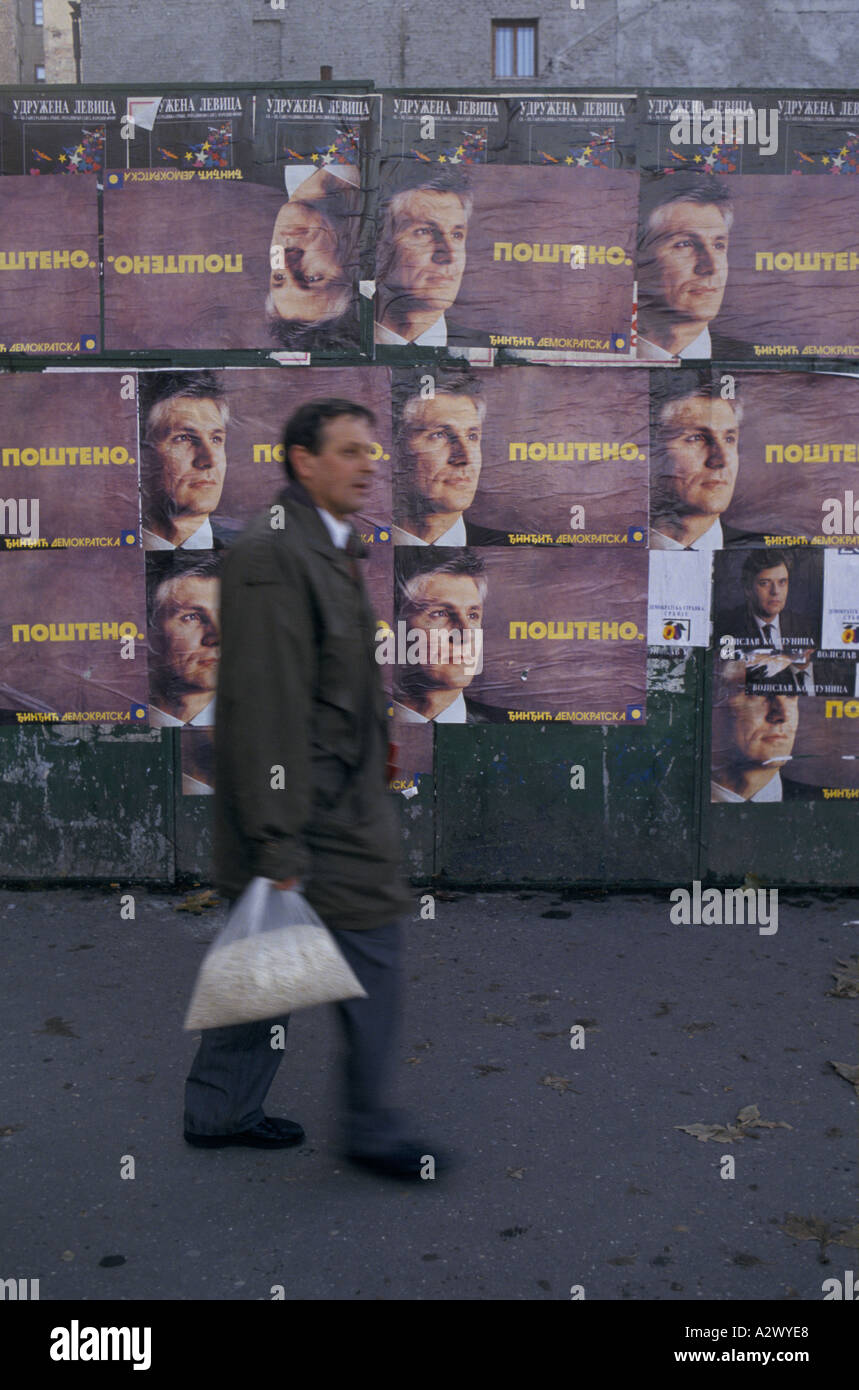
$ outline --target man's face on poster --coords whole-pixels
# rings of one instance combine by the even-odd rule
[[[340,311],[344,292],[350,282],[346,269],[341,265],[337,237],[329,218],[311,202],[293,201],[284,204],[278,212],[271,238],[270,259],[270,289],[276,313],[283,319],[314,323],[333,316]]]
[[[170,582],[159,625],[158,648],[162,669],[169,682],[184,690],[215,691],[220,651],[219,582],[216,578],[190,576]]]
[[[481,450],[482,424],[477,404],[470,396],[438,392],[434,398],[410,403],[410,418],[405,430],[402,461],[404,481],[424,512],[461,513],[472,504],[478,484],[482,461]]]
[[[410,301],[444,313],[452,306],[459,292],[466,261],[467,213],[457,193],[418,188],[409,192],[402,202],[396,220],[393,242],[393,258],[385,276],[385,290],[405,297]]]
[[[738,448],[739,428],[733,406],[730,401],[701,396],[689,396],[670,403],[665,407],[659,427],[660,448],[656,484],[659,508],[672,513],[719,516],[732,501],[739,466]]]
[[[482,656],[482,627],[484,606],[477,583],[470,576],[437,572],[422,576],[417,589],[416,604],[406,615],[409,630],[421,628],[430,635],[432,631],[465,634],[471,630],[474,634],[462,648],[462,655],[473,653],[476,659]],[[467,688],[480,668],[480,659],[455,661],[450,659],[457,649],[451,645],[446,648],[441,634],[436,640],[439,650],[434,653],[429,636],[427,640],[428,661],[419,668],[428,685],[455,690]]]
[[[648,240],[639,262],[639,288],[642,306],[669,313],[680,319],[709,322],[720,312],[728,274],[728,226],[717,205],[679,200],[658,208],[656,228]]]
[[[753,612],[764,621],[772,621],[782,612],[787,602],[789,587],[789,573],[785,564],[781,563],[775,566],[759,571],[752,580],[749,593]]]
[[[226,470],[226,430],[220,406],[214,399],[176,397],[168,401],[165,413],[155,431],[149,447],[156,464],[157,485],[173,515],[210,513],[216,510],[220,501]]]
[[[743,764],[767,764],[774,760],[773,766],[777,770],[780,763],[791,756],[798,725],[799,702],[797,697],[779,694],[767,695],[749,694],[742,688],[729,695],[721,709],[726,724],[724,749],[727,761]]]

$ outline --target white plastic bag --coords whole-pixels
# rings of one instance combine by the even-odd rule
[[[333,937],[299,891],[275,889],[272,879],[255,877],[235,903],[224,926],[201,964],[184,1024],[185,1031],[231,1025],[282,1015],[307,1006],[353,997],[366,997],[366,993],[338,948]]]

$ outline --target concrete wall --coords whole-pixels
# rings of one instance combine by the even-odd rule
[[[44,47],[47,83],[75,83],[75,69],[73,53],[71,13],[68,0],[44,0]]]
[[[331,64],[335,79],[366,78],[380,85],[481,86],[491,83],[491,21],[506,18],[539,20],[538,79],[542,85],[667,86],[678,83],[697,85],[849,86],[855,84],[859,46],[855,0],[593,0],[572,11],[567,0],[462,0],[454,4],[405,5],[393,0],[285,0],[285,9],[273,9],[267,0],[88,0],[83,9],[83,81],[92,82],[292,81],[318,79],[320,64]],[[522,85],[506,79],[497,83],[500,90]]]
[[[21,79],[19,56],[20,44],[20,28],[16,4],[11,3],[11,0],[3,0],[0,4],[0,84],[17,84]]]

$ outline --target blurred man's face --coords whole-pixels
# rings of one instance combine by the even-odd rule
[[[270,257],[270,287],[276,311],[282,319],[314,322],[334,315],[349,277],[340,262],[336,236],[330,221],[309,202],[293,201],[283,205],[278,213],[272,234]]]
[[[443,573],[422,576],[417,592],[418,607],[408,611],[407,620],[409,629],[423,628],[429,634],[433,629],[464,632],[475,629],[475,636],[470,639],[472,652],[482,654],[482,636],[477,636],[483,622],[483,604],[476,581],[469,576]],[[451,648],[445,650],[444,643],[436,639],[439,644],[438,659],[420,667],[429,685],[457,690],[468,687],[481,663],[450,660]],[[428,638],[428,651],[431,658],[433,651]]]
[[[739,429],[733,407],[729,401],[692,396],[667,405],[659,430],[660,454],[657,477],[658,505],[679,514],[718,515],[728,507],[732,499],[739,466],[738,451]]]
[[[405,200],[397,219],[393,262],[385,277],[385,288],[442,313],[452,306],[459,291],[466,260],[467,219],[464,206],[457,194],[433,190],[413,190]]]
[[[220,501],[226,469],[226,430],[218,403],[212,399],[174,397],[168,402],[166,412],[150,445],[156,459],[160,478],[160,487],[174,515],[210,513],[216,509]]]
[[[789,575],[786,565],[782,564],[759,571],[752,581],[751,592],[752,609],[761,619],[772,620],[784,609],[788,597]]]
[[[186,690],[214,691],[216,687],[220,637],[219,610],[219,582],[216,578],[188,577],[171,583],[168,602],[163,613],[160,630],[162,665],[169,679]]]
[[[797,696],[748,694],[744,691],[738,691],[727,699],[727,710],[732,736],[731,762],[763,764],[772,759],[785,759],[791,756],[798,724],[798,700]]]
[[[720,312],[727,278],[728,227],[717,205],[681,201],[669,204],[660,211],[661,227],[642,253],[639,264],[639,285],[642,305],[673,314],[682,319],[709,321]]]
[[[411,491],[420,497],[426,511],[452,513],[465,511],[473,502],[480,474],[482,426],[476,404],[470,397],[440,393],[430,400],[421,401],[416,405],[406,432],[404,464],[409,467],[408,480]]]
[[[299,461],[293,458],[293,466],[300,467],[300,480],[311,494],[315,503],[340,520],[359,510],[366,501],[378,464],[374,457],[374,442],[369,424],[363,417],[343,415],[330,420],[322,427],[319,451],[316,455],[302,449]]]

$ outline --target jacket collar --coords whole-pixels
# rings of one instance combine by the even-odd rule
[[[347,552],[335,546],[327,528],[319,514],[316,503],[301,483],[292,478],[278,495],[278,500],[281,504],[294,503],[306,508],[309,514],[308,520],[309,524],[305,536],[307,543],[315,550],[345,560]],[[367,553],[366,548],[353,526],[348,545],[348,554],[353,557],[364,557]]]

